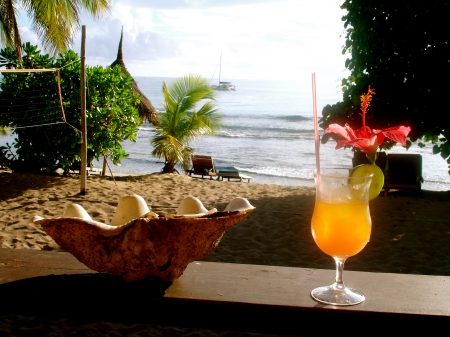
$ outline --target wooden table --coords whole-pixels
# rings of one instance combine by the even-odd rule
[[[450,323],[450,277],[400,274],[375,273],[344,271],[344,277],[347,285],[362,291],[366,296],[366,301],[359,305],[348,307],[338,307],[319,304],[310,297],[310,291],[315,287],[332,283],[335,271],[327,270],[204,262],[194,262],[190,264],[182,277],[170,284],[150,279],[128,284],[110,274],[93,272],[68,253],[28,250],[0,249],[0,288],[2,301],[0,315],[17,314],[35,316],[50,316],[90,319],[101,321],[143,323],[187,327],[309,336],[332,335],[332,329],[337,328],[347,336],[360,335],[364,333],[390,335],[397,333],[417,333],[419,329],[429,335],[444,332]],[[23,303],[34,303],[33,298],[39,298],[39,305],[26,305]]]

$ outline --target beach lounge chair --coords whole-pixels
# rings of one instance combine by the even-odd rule
[[[423,182],[422,173],[422,156],[419,154],[387,154],[387,167],[384,188],[383,186],[385,197],[390,189],[421,191],[421,183]]]
[[[192,155],[191,159],[192,161],[192,169],[186,171],[186,172],[189,176],[198,175],[203,179],[205,176],[210,178],[211,180],[215,176],[216,176],[213,159],[211,156],[196,155]]]
[[[228,179],[229,182],[231,178],[239,181],[241,182],[247,180],[248,183],[253,178],[250,176],[242,173],[237,170],[233,169],[217,169],[216,173],[218,177],[217,179],[219,180]]]
[[[251,182],[249,181],[253,178],[251,176],[244,174],[233,168],[216,168],[214,162],[213,158],[210,156],[196,155],[191,156],[192,164],[192,169],[188,170],[187,173],[190,176],[195,175],[199,175],[203,178],[208,175],[212,180],[214,176],[217,176],[217,180],[223,181],[224,179],[228,179],[228,181],[234,180]]]

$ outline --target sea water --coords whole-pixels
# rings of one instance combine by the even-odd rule
[[[293,82],[242,80],[231,80],[236,87],[236,91],[216,91],[216,104],[222,117],[222,128],[213,135],[205,135],[190,144],[197,154],[212,156],[217,167],[222,168],[234,168],[253,177],[252,182],[257,183],[296,186],[314,186],[314,171],[316,167],[315,154],[311,87],[303,88],[299,83]],[[113,173],[142,174],[160,172],[164,164],[162,160],[152,156],[151,140],[156,133],[153,125],[145,123],[139,129],[137,142],[124,141],[122,145],[130,157],[122,159],[120,166],[109,164]],[[414,144],[409,151],[398,145],[388,152],[397,153],[420,153],[423,158],[423,189],[434,190],[450,190],[450,179],[446,162],[438,155],[432,155],[432,145],[421,148]],[[320,162],[322,166],[352,166],[352,151],[348,149],[335,150],[335,144],[332,140],[320,146]],[[163,80],[169,84],[174,78],[148,77],[135,77],[136,82],[141,90],[157,109],[162,109],[163,102],[162,89]],[[341,100],[343,96],[336,92],[324,93],[317,91],[318,116],[326,104],[333,104]],[[0,137],[0,146],[12,140],[13,136]],[[181,168],[177,167],[182,175]]]

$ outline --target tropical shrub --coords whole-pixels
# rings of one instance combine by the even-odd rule
[[[0,125],[12,128],[16,137],[13,145],[16,157],[9,161],[10,168],[16,171],[39,172],[44,171],[50,173],[61,167],[66,174],[74,164],[79,164],[81,160],[81,139],[80,135],[81,121],[80,59],[74,51],[70,50],[60,54],[57,59],[41,53],[37,47],[26,43],[24,49],[22,68],[60,68],[62,98],[66,123],[45,125],[41,120],[37,121],[41,109],[36,109],[38,103],[43,109],[47,106],[58,106],[59,100],[54,94],[57,83],[56,74],[51,79],[47,76],[43,79],[43,73],[4,73],[0,86]],[[137,99],[131,93],[132,78],[123,74],[120,67],[88,67],[86,69],[86,114],[88,162],[103,156],[108,156],[114,164],[119,164],[121,159],[128,156],[121,146],[121,141],[128,139],[135,142],[139,124],[142,124],[135,106]],[[18,68],[18,61],[14,51],[8,47],[0,51],[0,65],[9,68]],[[32,122],[36,120],[34,127],[14,128],[23,121]],[[32,87],[34,93],[31,105],[28,91]],[[18,105],[26,106],[26,109],[17,109]]]
[[[354,129],[361,128],[360,107],[360,97],[367,89],[369,85],[377,90],[367,117],[367,123],[376,129],[384,129],[397,125],[407,125],[411,127],[410,140],[417,141],[419,146],[424,146],[424,142],[432,142],[434,146],[433,151],[440,154],[450,165],[450,119],[446,117],[449,108],[445,101],[450,71],[450,49],[446,23],[450,13],[450,5],[448,1],[420,0],[415,1],[401,0],[397,1],[383,0],[378,1],[352,0],[345,0],[340,8],[348,10],[343,19],[346,31],[346,41],[342,51],[352,54],[344,66],[351,71],[350,77],[342,79],[343,101],[327,106],[323,109],[320,125],[325,129],[332,123],[343,125],[347,123]],[[389,148],[396,143],[386,142],[381,148]],[[322,139],[325,143],[331,134]]]

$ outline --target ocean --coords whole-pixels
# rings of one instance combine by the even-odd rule
[[[315,154],[311,87],[302,88],[300,84],[295,82],[248,80],[230,80],[236,87],[236,91],[217,91],[216,103],[223,118],[223,126],[216,134],[203,136],[191,144],[197,154],[212,156],[217,167],[232,167],[253,177],[252,183],[273,184],[295,186],[314,186],[313,173],[316,165]],[[109,164],[113,173],[146,174],[162,171],[163,162],[151,155],[152,147],[150,142],[156,131],[152,124],[144,124],[139,129],[137,142],[124,141],[123,147],[130,156],[122,160],[120,167]],[[432,155],[432,145],[420,149],[415,143],[408,151],[398,145],[388,152],[399,153],[420,153],[423,158],[423,190],[450,191],[450,179],[446,162],[438,155]],[[352,166],[352,153],[350,149],[334,150],[335,144],[332,140],[320,147],[320,162],[322,166]],[[163,81],[170,83],[174,78],[148,77],[135,77],[138,86],[157,109],[161,109],[163,98],[161,89]],[[322,94],[318,89],[317,94],[318,113],[320,118],[322,108],[327,104],[334,104],[342,98],[338,92]],[[8,141],[11,143],[13,136],[0,137],[0,146]]]

